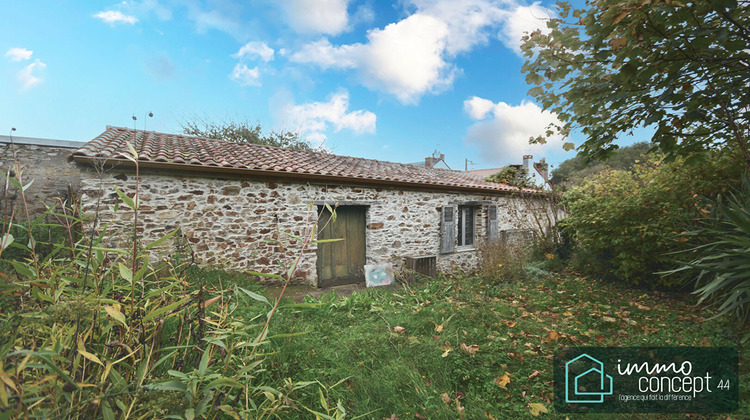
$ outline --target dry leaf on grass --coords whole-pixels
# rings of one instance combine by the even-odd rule
[[[478,351],[479,347],[478,345],[466,345],[465,343],[461,343],[460,346],[462,351],[463,351],[468,354],[474,354]]]
[[[529,411],[532,416],[536,417],[540,415],[540,414],[547,413],[548,411],[545,405],[541,403],[530,403],[529,406]]]
[[[496,377],[495,376],[494,381],[500,388],[505,389],[506,389],[506,387],[510,382],[510,375],[507,371],[500,377]]]
[[[445,404],[449,404],[451,402],[451,398],[447,393],[443,393],[442,395],[441,393],[441,399]]]

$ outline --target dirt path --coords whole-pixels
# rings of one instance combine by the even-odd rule
[[[352,295],[354,292],[366,290],[364,283],[358,283],[354,284],[323,288],[317,288],[305,285],[289,285],[286,290],[284,296],[285,298],[293,300],[295,302],[302,302],[305,296],[310,295],[317,299],[331,291],[335,290],[338,295],[347,297]],[[276,300],[281,292],[282,288],[281,286],[267,286],[266,288],[269,298],[273,300]]]

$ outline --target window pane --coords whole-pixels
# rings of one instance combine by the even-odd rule
[[[474,208],[470,206],[459,206],[458,213],[458,236],[457,240],[458,246],[471,246],[474,242]]]

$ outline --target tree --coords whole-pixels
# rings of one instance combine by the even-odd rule
[[[566,183],[578,184],[588,177],[602,172],[607,169],[625,170],[628,171],[632,170],[635,164],[645,161],[649,152],[654,148],[653,144],[645,142],[638,142],[631,145],[620,148],[613,152],[609,157],[602,161],[587,161],[583,156],[576,156],[561,163],[551,172],[551,181],[553,185],[558,185]]]
[[[526,169],[522,168],[518,165],[508,165],[500,171],[484,179],[487,181],[501,183],[520,188],[539,188],[539,186],[535,185],[533,178],[528,174]]]
[[[527,83],[535,85],[528,94],[537,98],[545,109],[556,113],[562,124],[550,126],[546,133],[531,141],[542,142],[554,135],[568,136],[572,129],[580,129],[586,139],[577,149],[586,158],[602,158],[618,147],[612,143],[618,136],[639,127],[652,127],[656,129],[651,140],[671,159],[677,156],[699,157],[711,149],[730,147],[741,155],[746,165],[750,168],[748,145],[750,104],[750,2],[733,0],[602,0],[588,0],[588,9],[574,10],[568,2],[558,2],[559,17],[547,20],[548,34],[538,30],[525,37],[522,48],[528,60],[523,67]]]
[[[246,121],[225,120],[219,123],[207,120],[201,117],[195,116],[189,120],[183,121],[180,124],[184,134],[200,137],[240,143],[255,144],[310,151],[314,150],[321,151],[319,148],[315,148],[310,142],[299,137],[298,133],[287,131],[271,131],[268,135],[264,135],[260,124],[253,124]]]

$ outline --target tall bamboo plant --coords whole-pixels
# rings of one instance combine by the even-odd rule
[[[0,351],[0,418],[105,418],[215,418],[221,413],[237,418],[275,418],[292,409],[295,392],[315,382],[287,382],[274,387],[256,379],[269,349],[269,324],[280,302],[270,303],[264,296],[234,285],[216,287],[199,278],[195,285],[186,281],[183,268],[169,263],[153,264],[148,257],[153,249],[176,235],[174,231],[151,243],[139,244],[138,230],[133,226],[132,245],[121,248],[106,247],[111,235],[122,237],[128,233],[103,222],[95,235],[79,235],[69,232],[68,238],[79,238],[70,244],[59,244],[68,252],[45,257],[11,261],[14,272],[0,274]],[[77,209],[49,210],[52,216],[70,221],[64,225],[71,229],[81,225],[97,226],[98,213],[83,221]],[[114,212],[132,210],[137,221],[138,191],[132,196],[116,189],[120,202],[113,207]],[[305,247],[315,244],[319,233],[316,220],[302,238],[289,235]],[[236,316],[236,309],[250,305],[261,305],[257,317]],[[290,281],[300,256],[286,269],[285,284]],[[2,248],[8,247],[14,238],[3,231]],[[14,177],[8,184],[17,188],[26,188]],[[137,164],[137,155],[131,145],[132,160]]]

